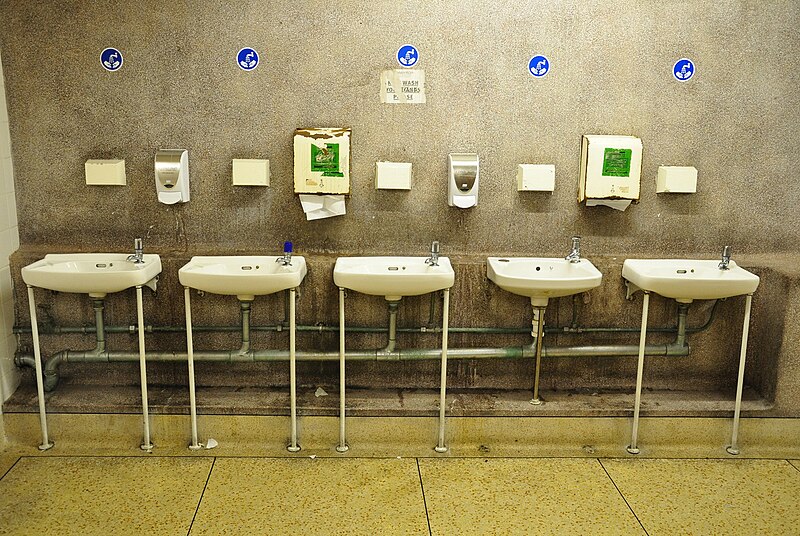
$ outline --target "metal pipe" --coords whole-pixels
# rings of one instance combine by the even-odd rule
[[[434,450],[440,453],[446,452],[448,448],[445,444],[446,390],[447,374],[448,344],[449,300],[449,288],[443,290],[442,334],[440,385],[439,419],[438,442]]]
[[[533,392],[533,397],[530,402],[532,405],[541,405],[542,401],[539,397],[540,369],[541,363],[543,338],[545,307],[534,307],[534,315],[537,328],[535,344],[536,344],[534,381]]]
[[[143,303],[142,286],[136,286],[137,313],[138,323],[140,328],[138,333],[139,351],[140,377],[140,381],[142,400],[143,432],[143,441],[141,445],[141,449],[147,451],[152,451],[153,447],[150,436],[150,430],[148,400],[146,364],[145,335],[143,328],[144,324],[143,313]],[[102,332],[101,326],[98,325],[98,337]]]
[[[688,309],[690,304],[678,302],[678,317],[677,334],[675,344],[681,345],[685,344],[686,336],[686,328]]]
[[[48,429],[46,415],[46,410],[42,374],[41,353],[40,349],[36,310],[33,287],[27,286],[29,305],[29,309],[32,323],[33,333],[34,362],[36,373],[38,403],[39,407],[40,423],[42,438],[42,442],[38,448],[43,451],[48,450],[54,446],[54,443],[50,441],[48,434]]]
[[[736,396],[731,439],[730,445],[725,450],[732,455],[738,455],[740,452],[738,444],[739,422],[741,410],[741,401],[742,397],[747,346],[749,333],[749,328],[752,300],[752,294],[748,294],[746,298],[744,319],[743,323],[739,365]]]
[[[566,326],[562,327],[545,327],[545,334],[618,333],[639,333],[641,328],[613,327],[582,327]],[[529,333],[528,328],[520,327],[449,327],[448,332],[453,333],[503,334],[522,334]],[[95,326],[41,326],[40,332],[47,335],[62,334],[88,334],[97,332]],[[297,325],[297,332],[338,332],[340,327],[321,324]],[[700,326],[686,328],[686,333],[693,334],[707,330],[715,318],[720,300],[716,300],[706,322]],[[241,325],[234,326],[192,326],[194,332],[237,332],[241,330]],[[185,326],[160,326],[146,325],[144,329],[148,333],[181,333],[186,331]],[[397,333],[441,333],[441,327],[422,326],[416,327],[397,328]],[[105,333],[136,333],[138,329],[134,323],[126,326],[104,326]],[[386,333],[386,327],[350,326],[347,331],[365,333]],[[286,326],[282,324],[251,326],[250,331],[281,332]],[[676,333],[679,328],[675,327],[648,327],[647,333]],[[15,326],[11,332],[15,334],[28,334],[32,332],[31,327]]]
[[[192,324],[190,295],[191,291],[190,287],[185,287],[184,298],[187,347],[188,376],[189,386],[190,410],[191,432],[191,442],[189,446],[189,450],[198,450],[202,448],[199,442],[197,421],[196,400],[196,392],[194,362],[195,358],[193,346],[193,329]]]
[[[290,445],[286,448],[290,452],[299,452],[301,449],[297,441],[297,422],[296,399],[296,328],[295,324],[296,314],[296,290],[293,288],[289,290],[289,346],[290,368],[290,408],[291,430],[291,440]]]
[[[342,453],[347,452],[349,448],[346,442],[345,427],[345,365],[346,361],[345,356],[345,288],[339,288],[339,355],[338,353],[339,362],[340,382],[339,389],[340,405],[339,442],[336,448],[337,452]]]
[[[638,454],[640,451],[637,444],[638,440],[638,428],[640,412],[641,393],[643,376],[643,368],[645,355],[646,331],[648,317],[650,292],[645,291],[643,301],[640,340],[639,344],[636,385],[633,422],[631,437],[631,442],[627,449],[630,454]]]
[[[52,390],[58,382],[58,367],[64,363],[106,363],[138,361],[138,353],[126,351],[101,352],[66,350],[53,355],[46,363],[44,376],[53,380],[49,387],[45,385],[46,392]],[[542,347],[542,356],[546,358],[585,357],[633,357],[638,355],[638,346],[627,345]],[[234,363],[239,362],[277,362],[289,360],[288,350],[258,350],[240,354],[238,350],[230,351],[193,351],[193,361]],[[535,357],[535,346],[484,348],[449,348],[448,359],[530,359]],[[361,350],[347,352],[347,359],[351,361],[412,361],[440,359],[441,349],[401,349],[387,355],[380,350]],[[672,344],[646,345],[645,352],[646,357],[686,357],[689,353],[689,345],[680,347]],[[340,352],[308,351],[297,351],[296,356],[297,361],[319,362],[340,360]],[[180,352],[151,352],[146,355],[149,362],[186,362],[189,354]],[[18,366],[35,367],[34,358],[28,354],[17,354],[15,361]]]
[[[101,352],[105,351],[106,344],[105,339],[104,316],[103,314],[104,310],[104,299],[93,299],[93,306],[95,313],[96,350],[97,352]]]
[[[241,347],[238,353],[245,354],[250,350],[250,324],[251,302],[247,301],[240,301],[241,323]]]
[[[399,303],[399,301],[389,301],[388,303],[389,321],[387,346],[383,350],[383,352],[389,354],[394,352],[396,348],[397,328],[397,318]]]

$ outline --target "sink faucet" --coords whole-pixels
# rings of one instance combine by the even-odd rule
[[[127,257],[127,261],[132,262],[135,264],[142,264],[145,262],[143,258],[143,242],[142,238],[136,238],[134,244],[134,248],[135,252]]]
[[[291,266],[291,261],[293,249],[293,243],[288,241],[284,243],[283,256],[276,259],[276,262],[284,266]]]
[[[572,236],[572,248],[569,254],[564,258],[571,263],[577,263],[581,261],[580,254],[580,244],[581,236]]]
[[[431,245],[430,257],[425,260],[425,264],[432,266],[439,266],[438,262],[439,256],[440,247],[439,245],[439,241],[433,241]]]
[[[723,247],[722,259],[718,266],[720,270],[729,270],[729,265],[731,254],[731,246],[727,245]]]

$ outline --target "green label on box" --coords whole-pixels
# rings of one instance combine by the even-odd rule
[[[322,172],[324,176],[329,176],[340,177],[344,175],[340,171],[339,148],[339,144],[326,144],[322,147],[312,144],[311,147],[311,172]]]
[[[630,176],[632,149],[627,149],[605,148],[602,175],[607,176],[626,177]]]

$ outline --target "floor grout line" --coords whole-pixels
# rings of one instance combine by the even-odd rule
[[[793,464],[791,460],[787,459],[786,461],[788,462],[790,466],[794,467],[799,473],[800,471],[800,466]]]
[[[0,481],[2,481],[5,477],[17,464],[20,460],[21,460],[22,456],[18,456],[17,458],[11,466],[4,472],[2,476],[0,476]]]
[[[432,536],[432,532],[427,504],[424,488],[424,484],[422,478],[420,465],[419,458],[415,458],[417,466],[420,483],[425,511],[427,524],[428,526],[429,536]]]
[[[597,458],[597,460],[603,470],[625,503],[628,507],[630,511],[634,516],[637,521],[640,525],[646,536],[649,536],[647,529],[646,529],[636,513],[631,506],[628,501],[615,482],[605,467],[600,458]]]
[[[190,534],[202,501],[215,465],[216,457],[214,457],[203,489],[200,496],[199,500],[187,533],[187,536]]]

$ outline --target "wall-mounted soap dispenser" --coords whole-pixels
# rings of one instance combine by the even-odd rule
[[[478,201],[479,175],[479,158],[477,154],[471,153],[450,153],[448,157],[449,180],[448,193],[448,205],[463,208],[468,208],[476,206]]]
[[[159,202],[167,204],[185,203],[190,200],[188,160],[188,151],[179,149],[157,150],[155,158],[155,179]]]

